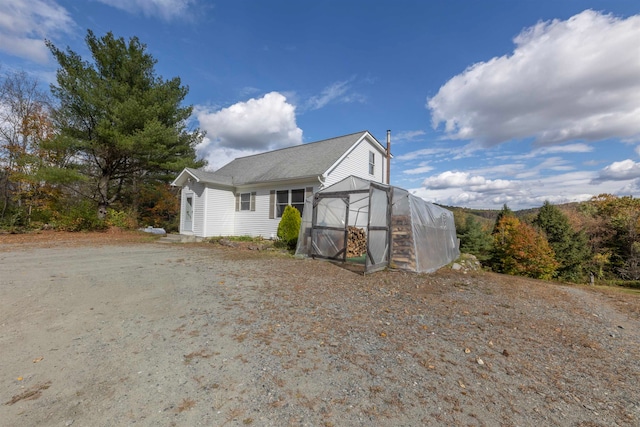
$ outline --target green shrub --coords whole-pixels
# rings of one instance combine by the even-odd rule
[[[108,226],[121,228],[122,229],[131,230],[136,229],[138,225],[137,221],[137,217],[135,212],[129,211],[119,211],[108,207],[106,219],[106,223]]]
[[[81,201],[60,209],[53,214],[52,221],[53,228],[63,231],[69,231],[73,232],[80,231],[90,231],[103,230],[107,228],[106,222],[98,218],[97,214],[97,210],[94,204],[88,201]]]
[[[279,224],[277,232],[277,237],[286,244],[289,249],[291,250],[295,249],[301,224],[301,216],[299,210],[291,206],[286,206]]]

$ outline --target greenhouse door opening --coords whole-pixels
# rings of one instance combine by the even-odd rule
[[[312,256],[321,258],[346,261],[347,237],[347,229],[349,210],[349,195],[323,194],[316,194],[313,206],[313,224],[311,234],[312,244]]]
[[[391,205],[391,188],[372,183],[370,188],[369,197],[369,209],[367,229],[367,251],[365,265],[365,274],[377,271],[386,268],[389,263],[390,249],[390,239]]]
[[[372,184],[368,189],[354,190],[343,192],[317,193],[314,198],[311,231],[311,253],[313,257],[364,264],[364,273],[372,272],[388,267],[390,256],[390,237],[391,187]]]

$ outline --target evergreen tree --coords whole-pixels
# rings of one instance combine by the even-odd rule
[[[458,235],[460,239],[460,246],[461,252],[473,254],[481,261],[485,261],[490,257],[490,253],[492,246],[492,241],[490,233],[484,229],[478,220],[472,215],[467,215],[463,227]]]
[[[497,230],[499,224],[503,217],[508,216],[515,216],[512,210],[508,207],[506,203],[505,203],[502,208],[499,212],[496,218],[493,229],[492,234],[495,234]]]
[[[579,282],[585,280],[585,273],[584,268],[590,257],[587,240],[585,234],[573,230],[566,216],[560,209],[546,201],[545,201],[534,221],[534,225],[536,225],[545,233],[547,240],[553,249],[555,254],[555,258],[560,263],[556,274],[559,279],[575,282]]]
[[[301,224],[301,215],[299,210],[289,205],[286,205],[278,226],[277,233],[278,238],[285,242],[289,249],[295,249],[297,242]]]
[[[137,199],[143,184],[155,181],[167,182],[184,167],[199,167],[204,163],[196,161],[195,148],[204,135],[197,129],[187,130],[187,121],[193,109],[181,105],[188,91],[188,87],[182,86],[179,78],[165,80],[155,75],[156,60],[146,52],[146,47],[135,36],[127,42],[122,38],[117,38],[110,32],[98,39],[90,29],[85,40],[94,62],[87,62],[70,49],[62,52],[50,42],[46,42],[60,67],[57,72],[57,85],[52,85],[52,92],[59,101],[58,124],[63,138],[75,152],[76,169],[87,178],[90,188],[83,193],[97,205],[99,217],[104,218],[107,207],[116,202],[133,204],[133,209],[137,208]]]

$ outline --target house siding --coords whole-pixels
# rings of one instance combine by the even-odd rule
[[[318,188],[311,183],[305,183],[282,186],[276,186],[260,188],[249,188],[238,190],[238,193],[256,192],[255,207],[255,211],[236,211],[235,220],[235,235],[239,236],[248,235],[253,237],[274,238],[277,236],[277,229],[281,218],[269,218],[271,205],[270,200],[270,191],[274,190],[279,191],[297,189],[305,189],[312,186],[315,192]]]
[[[205,237],[224,236],[232,236],[235,232],[234,228],[236,212],[235,211],[235,196],[232,191],[213,188],[206,188],[206,200],[207,204],[206,211],[206,221],[205,228],[202,235]]]
[[[357,144],[354,148],[327,176],[325,182],[325,186],[329,186],[338,182],[351,175],[353,175],[368,180],[379,182],[383,182],[383,167],[386,160],[380,150],[366,139],[364,139]],[[375,166],[373,175],[369,174],[369,152],[375,152]]]
[[[248,235],[254,237],[261,236],[265,238],[270,238],[272,233],[277,232],[277,222],[273,219],[269,219],[269,189],[248,189],[238,190],[237,194],[245,193],[256,192],[255,201],[255,211],[236,211],[234,226],[235,232],[237,236]],[[275,232],[274,229],[274,221],[275,223]]]

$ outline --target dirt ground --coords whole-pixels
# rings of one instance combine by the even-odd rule
[[[482,272],[460,272],[445,268],[429,275],[385,271],[365,277],[328,262],[295,259],[275,252],[246,250],[207,244],[170,244],[136,233],[67,234],[47,233],[26,236],[0,235],[0,424],[4,426],[373,426],[640,426],[640,298],[637,294],[580,286],[568,286]]]

